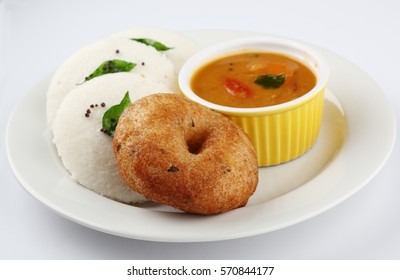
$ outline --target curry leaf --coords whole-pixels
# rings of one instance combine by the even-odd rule
[[[121,60],[116,59],[114,60],[109,60],[102,63],[93,73],[86,77],[85,76],[85,81],[87,81],[99,76],[106,74],[121,72],[128,72],[136,66],[136,64],[134,63],[129,62]]]
[[[102,131],[107,134],[113,137],[119,118],[123,112],[131,103],[131,101],[129,95],[129,91],[128,91],[120,103],[109,108],[104,114],[102,120],[102,127],[103,127]]]
[[[146,38],[131,38],[131,40],[138,41],[136,42],[142,43],[146,45],[154,47],[157,51],[166,51],[172,49],[171,47],[168,47],[161,43],[152,39]]]
[[[261,75],[256,78],[254,82],[259,85],[265,88],[279,88],[285,81],[286,75],[284,74],[274,75],[276,74],[269,74],[265,75]]]

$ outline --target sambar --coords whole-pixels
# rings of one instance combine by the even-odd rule
[[[194,73],[191,83],[192,90],[200,97],[212,103],[230,107],[247,108],[253,108],[270,106],[287,102],[303,95],[310,91],[316,84],[316,78],[313,72],[307,67],[300,62],[287,56],[278,53],[258,52],[244,52],[223,57],[215,60],[207,64]]]

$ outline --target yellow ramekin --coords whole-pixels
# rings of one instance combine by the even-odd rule
[[[241,127],[250,137],[256,150],[259,166],[271,166],[292,160],[307,152],[314,144],[318,136],[322,119],[324,99],[324,92],[328,81],[329,69],[327,62],[313,49],[298,42],[277,37],[260,37],[258,38],[246,38],[220,43],[204,49],[190,58],[182,67],[179,74],[179,85],[183,94],[190,99],[225,115]],[[283,54],[304,64],[314,73],[317,79],[315,87],[303,96],[288,102],[272,106],[253,108],[236,108],[214,104],[199,97],[191,88],[191,80],[194,73],[203,66],[219,58],[230,55],[249,51],[259,51]]]

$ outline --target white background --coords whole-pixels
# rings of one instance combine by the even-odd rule
[[[400,174],[399,170],[400,150],[397,144],[387,163],[378,175],[358,193],[332,209],[305,222],[277,231],[257,236],[234,240],[203,243],[165,243],[134,240],[104,234],[74,223],[59,216],[34,199],[19,186],[9,166],[6,156],[3,136],[8,118],[17,101],[42,77],[52,71],[73,52],[89,43],[126,28],[147,25],[162,27],[174,30],[217,29],[256,31],[285,36],[311,43],[327,49],[349,60],[365,71],[378,83],[393,106],[398,120],[400,112],[400,15],[400,5],[398,1],[385,0],[377,1],[346,1],[232,0],[228,1],[208,0],[195,1],[159,0],[132,1],[124,0],[57,1],[43,0],[0,0],[0,135],[0,259],[400,259]]]

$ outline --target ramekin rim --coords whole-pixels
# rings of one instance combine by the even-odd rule
[[[249,37],[230,40],[218,43],[205,48],[196,53],[185,62],[181,68],[178,75],[178,83],[181,91],[184,96],[211,109],[228,114],[247,114],[252,115],[262,113],[268,113],[285,110],[293,107],[302,104],[313,97],[326,87],[329,75],[329,67],[327,62],[323,56],[318,53],[315,49],[307,45],[294,40],[276,36],[264,36],[260,37]],[[317,77],[317,82],[313,89],[302,96],[287,102],[269,106],[249,108],[232,107],[216,104],[199,97],[191,88],[190,84],[191,76],[196,70],[217,58],[248,50],[262,50],[262,47],[250,47],[255,44],[280,44],[302,53],[311,57],[318,62],[319,70]],[[279,53],[294,57],[286,52],[280,51]],[[312,70],[315,71],[314,67]]]

